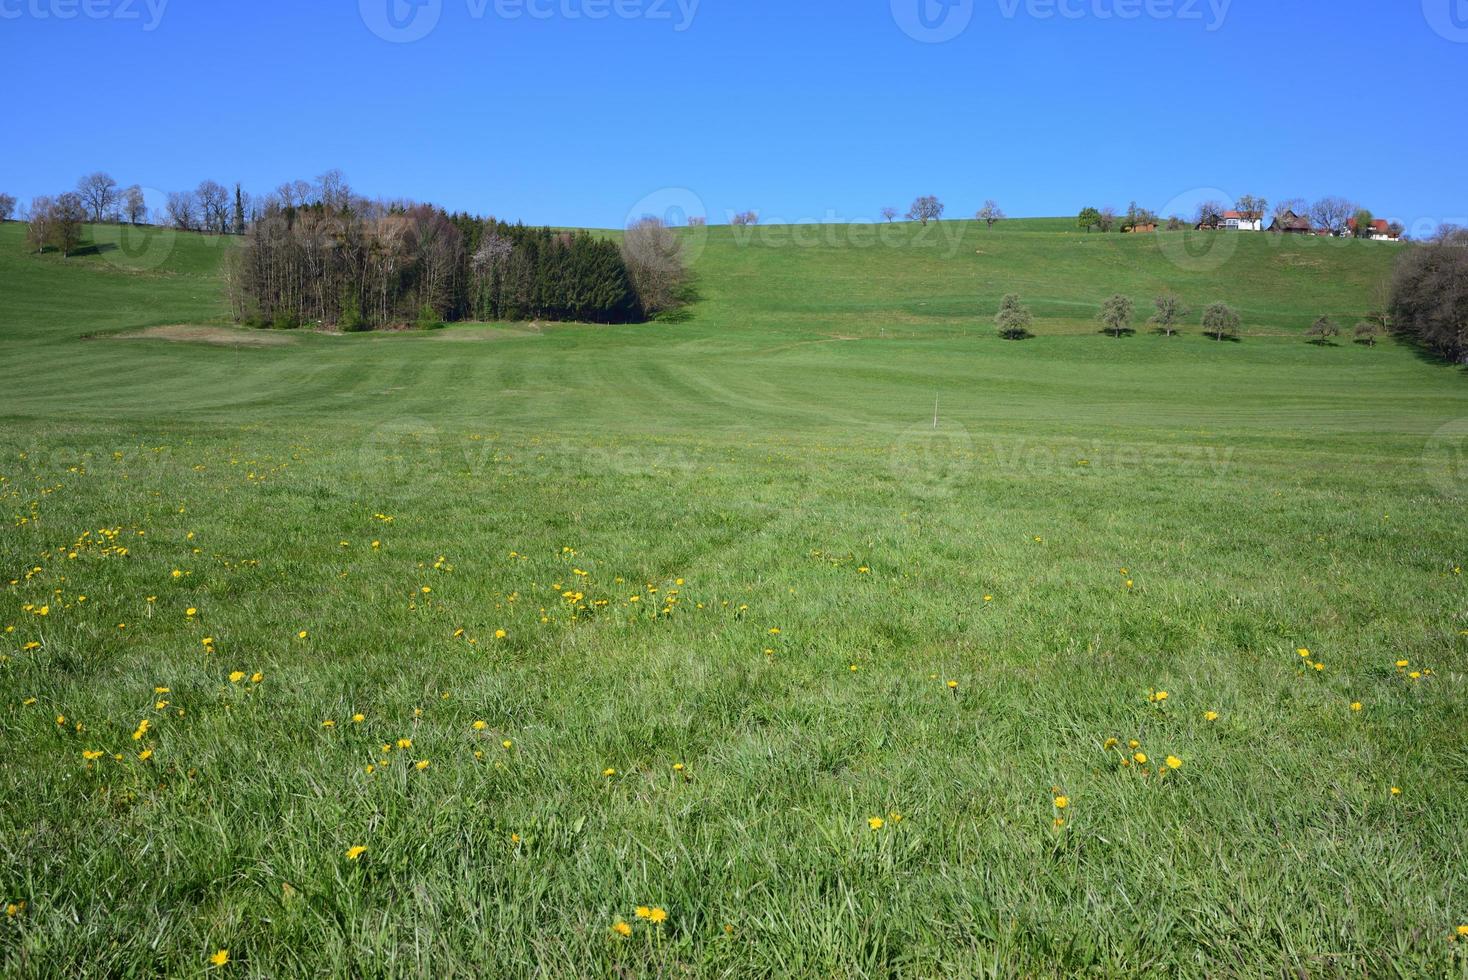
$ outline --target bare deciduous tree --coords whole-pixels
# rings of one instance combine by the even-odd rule
[[[168,223],[178,230],[189,231],[198,230],[200,221],[200,207],[195,193],[190,191],[170,192],[167,197],[165,208]]]
[[[1273,207],[1272,217],[1277,220],[1291,214],[1301,217],[1307,217],[1308,205],[1304,200],[1299,198],[1289,198],[1280,201]]]
[[[757,212],[752,210],[748,210],[734,214],[730,222],[736,226],[750,226],[759,224],[759,217]]]
[[[1115,209],[1109,205],[1100,209],[1098,225],[1103,233],[1109,233],[1116,223],[1117,217]]]
[[[1266,198],[1246,193],[1238,198],[1235,206],[1238,211],[1242,212],[1251,219],[1262,219],[1268,207],[1268,202]]]
[[[1310,342],[1319,346],[1326,346],[1332,338],[1339,335],[1340,329],[1336,323],[1327,315],[1322,315],[1313,322],[1306,332],[1306,336],[1310,338]]]
[[[1356,209],[1354,204],[1345,198],[1334,196],[1326,196],[1311,205],[1309,215],[1317,228],[1328,232],[1333,235],[1338,235],[1345,227],[1348,220]]]
[[[27,214],[28,225],[26,237],[27,243],[34,252],[42,252],[51,242],[51,225],[54,217],[55,205],[54,199],[48,196],[37,196],[32,199]]]
[[[907,215],[908,220],[919,220],[924,227],[929,221],[939,221],[945,209],[943,203],[934,195],[924,195],[914,200]]]
[[[78,180],[77,191],[79,198],[95,223],[101,223],[109,214],[117,202],[118,194],[118,183],[109,175],[99,170]]]
[[[1205,200],[1198,205],[1195,214],[1195,223],[1197,227],[1207,229],[1216,229],[1223,219],[1224,208],[1222,204],[1215,200]]]
[[[1236,337],[1241,321],[1239,314],[1226,304],[1222,302],[1215,302],[1206,309],[1203,316],[1203,325],[1205,333],[1211,336],[1216,340],[1221,341],[1227,337]]]
[[[127,188],[123,195],[123,213],[129,223],[136,225],[142,224],[146,220],[147,212],[145,197],[140,187],[136,184]]]
[[[15,212],[17,201],[13,195],[0,193],[0,221],[10,221]]]
[[[898,215],[898,210],[894,207],[890,206],[886,206],[881,209],[881,216],[890,224]]]
[[[1382,328],[1376,323],[1361,320],[1354,328],[1355,342],[1368,347],[1375,347],[1378,338],[1382,332]]]
[[[50,230],[51,240],[66,258],[75,251],[81,240],[83,227],[88,217],[88,208],[79,193],[69,192],[61,195],[56,199]]]
[[[997,222],[1005,219],[1006,215],[994,200],[990,199],[985,201],[982,207],[976,214],[976,219],[985,222],[987,228],[991,228]]]
[[[195,192],[200,213],[199,217],[205,230],[220,234],[226,232],[229,214],[229,194],[225,187],[212,180],[206,179],[199,184]]]
[[[677,235],[658,217],[646,216],[629,226],[623,238],[622,253],[629,277],[646,313],[651,314],[673,308],[678,302],[678,292],[686,278],[682,245]]]

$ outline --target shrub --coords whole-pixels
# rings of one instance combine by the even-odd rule
[[[431,330],[441,328],[443,324],[438,314],[430,304],[424,303],[420,308],[417,316],[416,327],[420,330]]]

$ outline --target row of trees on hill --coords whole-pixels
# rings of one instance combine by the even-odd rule
[[[910,206],[905,216],[908,221],[917,221],[925,226],[931,221],[940,221],[946,209],[945,204],[935,195],[923,195],[916,198]],[[997,222],[1005,219],[1006,215],[994,200],[985,200],[983,207],[975,214],[975,219],[984,222],[990,229]],[[886,206],[881,209],[881,216],[890,224],[900,213],[896,207]]]
[[[1392,331],[1435,354],[1455,362],[1468,364],[1468,229],[1448,226],[1442,229],[1432,241],[1406,252],[1399,258],[1392,283],[1388,308]]]
[[[1003,296],[995,321],[1000,337],[1009,340],[1029,339],[1033,316],[1018,294],[1010,293]],[[1105,333],[1118,338],[1135,332],[1133,324],[1136,311],[1133,299],[1118,293],[1103,301],[1097,317]],[[1191,312],[1177,295],[1169,291],[1158,295],[1154,301],[1156,312],[1150,320],[1159,334],[1170,337],[1179,334],[1182,323]],[[1237,339],[1241,323],[1240,314],[1225,303],[1216,301],[1205,310],[1202,319],[1203,332],[1216,340]]]
[[[314,322],[354,330],[407,322],[426,327],[448,319],[531,319],[619,322],[639,321],[679,303],[684,282],[681,243],[658,219],[645,219],[628,230],[623,247],[585,232],[559,232],[465,214],[450,214],[430,205],[391,206],[384,214],[360,214],[348,204],[317,201],[301,206],[272,203],[247,232],[230,270],[230,292],[237,317],[249,323],[288,328]]]

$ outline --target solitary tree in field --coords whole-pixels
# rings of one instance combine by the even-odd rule
[[[686,277],[682,244],[677,235],[658,217],[646,216],[629,226],[622,240],[622,255],[630,280],[645,312],[650,315],[669,309],[677,305],[679,289]]]
[[[131,185],[123,194],[123,208],[124,214],[129,223],[136,225],[142,224],[146,218],[147,210],[144,194],[138,185]]]
[[[1241,321],[1239,314],[1226,304],[1221,302],[1216,302],[1207,308],[1203,316],[1204,333],[1219,341],[1237,336]]]
[[[1133,331],[1130,325],[1134,312],[1134,305],[1131,299],[1117,292],[1102,303],[1098,318],[1103,325],[1103,330],[1117,338]]]
[[[1311,343],[1321,346],[1326,345],[1334,337],[1339,335],[1340,329],[1336,323],[1328,316],[1322,315],[1307,329],[1306,334]]]
[[[15,212],[17,202],[16,198],[12,195],[0,193],[0,221],[6,221],[11,220]]]
[[[898,214],[898,210],[894,207],[890,206],[886,206],[881,209],[881,215],[888,223],[892,222]]]
[[[1174,336],[1180,323],[1190,312],[1177,294],[1169,291],[1156,296],[1155,303],[1156,312],[1150,320],[1164,336]]]
[[[984,206],[976,213],[976,219],[986,223],[986,227],[991,228],[997,222],[1005,219],[1006,215],[993,199],[985,201]]]
[[[1369,347],[1374,347],[1382,331],[1381,325],[1367,321],[1361,321],[1354,327],[1354,334],[1356,342]]]
[[[79,197],[94,223],[100,223],[112,212],[118,196],[117,183],[110,175],[99,171],[84,177],[78,181],[77,190]]]
[[[1102,220],[1102,215],[1100,211],[1093,207],[1086,207],[1079,213],[1077,221],[1078,227],[1089,233],[1092,227],[1099,226]]]
[[[914,200],[907,215],[908,220],[919,220],[924,227],[929,221],[939,221],[946,207],[935,195],[924,195]]]
[[[751,210],[736,213],[731,219],[731,223],[736,226],[748,226],[757,225],[759,222],[758,212]]]
[[[1012,340],[1024,339],[1030,336],[1029,329],[1032,322],[1031,313],[1022,305],[1019,295],[1011,293],[1004,296],[995,319],[1001,338]]]

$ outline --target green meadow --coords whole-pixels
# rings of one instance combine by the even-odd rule
[[[1064,220],[977,225],[799,226],[685,231],[698,300],[671,319],[626,326],[508,323],[352,335],[235,329],[224,293],[229,239],[98,226],[82,256],[27,255],[19,223],[0,224],[0,792],[0,971],[9,976],[1461,976],[1468,974],[1468,698],[1466,376],[1395,341],[1353,344],[1349,328],[1377,308],[1400,245],[1251,235],[1085,235]],[[1102,336],[1095,310],[1118,290],[1146,310],[1164,287],[1193,307],[1180,336]],[[991,320],[1006,292],[1018,292],[1036,315],[1031,340],[1000,341]],[[1202,336],[1201,309],[1221,299],[1243,316],[1237,343]],[[1306,344],[1304,330],[1323,313],[1347,327],[1335,345]]]

